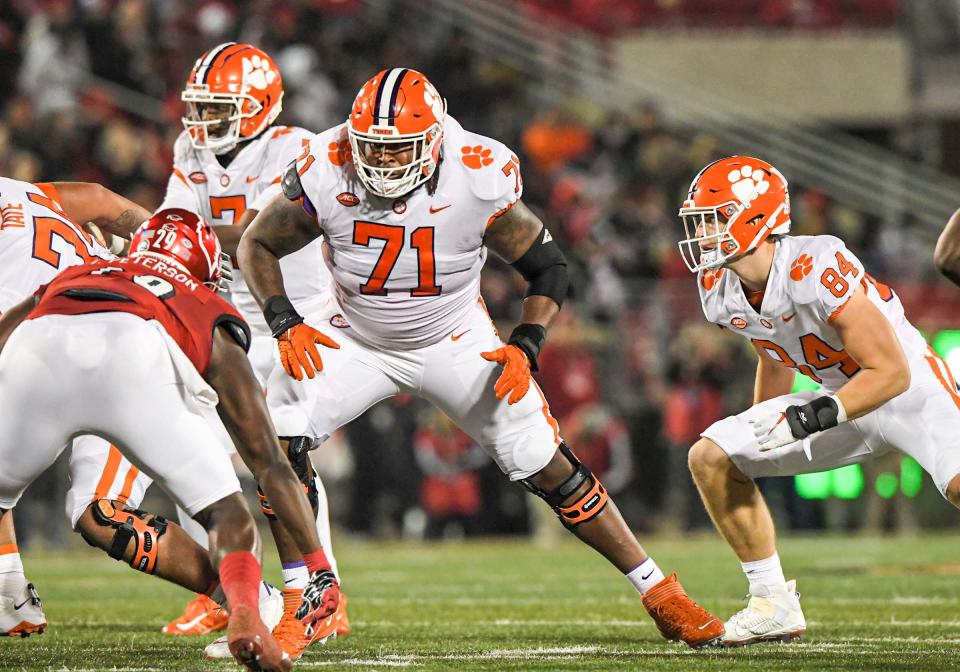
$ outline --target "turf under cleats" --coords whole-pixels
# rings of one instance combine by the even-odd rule
[[[786,591],[774,591],[767,587],[758,585],[751,586],[748,605],[729,619],[725,625],[725,633],[722,639],[722,646],[735,647],[764,642],[786,642],[800,638],[805,633],[806,623],[801,609],[795,581],[786,582]]]
[[[642,602],[662,635],[669,641],[682,641],[693,648],[717,644],[724,633],[724,626],[721,620],[703,608],[688,596],[674,573],[667,577],[643,595]]]
[[[260,618],[269,632],[275,628],[282,618],[284,611],[284,600],[280,590],[265,583],[267,590],[259,597],[259,610]],[[228,645],[228,639],[225,635],[204,647],[204,651],[206,658],[230,658],[232,654]]]
[[[0,595],[0,636],[27,637],[33,634],[42,634],[47,625],[40,598],[33,584],[29,582],[23,576],[21,585],[10,594]]]
[[[267,629],[257,612],[250,608],[241,607],[234,610],[230,615],[227,631],[227,644],[230,652],[238,663],[256,672],[286,672],[293,668],[293,662],[278,644]]]
[[[197,594],[195,598],[187,604],[182,615],[162,627],[163,634],[170,635],[203,635],[220,631],[227,627],[228,619],[228,612],[207,596],[202,594]]]

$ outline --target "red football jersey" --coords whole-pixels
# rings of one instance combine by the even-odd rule
[[[192,276],[158,258],[143,257],[96,261],[64,270],[49,284],[38,290],[39,302],[27,319],[53,314],[72,315],[102,312],[127,312],[147,320],[156,319],[180,347],[201,375],[205,375],[210,362],[215,328],[222,325],[244,349],[248,350],[250,342],[249,327],[233,306]]]

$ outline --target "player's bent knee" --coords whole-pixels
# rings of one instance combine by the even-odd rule
[[[296,437],[281,437],[281,441],[286,443],[286,452],[292,468],[301,484],[314,512],[319,508],[319,491],[316,484],[317,474],[312,465],[309,458],[309,452],[317,447],[317,440],[307,436],[298,436]],[[261,510],[270,521],[278,519],[262,489],[258,483],[257,494]]]
[[[91,545],[105,550],[109,556],[117,560],[126,559],[128,546],[133,542],[128,561],[131,567],[145,573],[151,574],[155,572],[159,546],[162,537],[167,528],[168,521],[161,516],[156,516],[140,509],[129,509],[124,503],[107,499],[98,499],[91,503],[78,520],[77,529],[83,538]]]
[[[606,490],[589,468],[582,464],[565,444],[561,443],[551,462],[540,472],[520,481],[525,487],[548,503],[553,509],[564,526],[571,529],[596,517],[604,510],[609,499]]]
[[[688,453],[688,466],[694,478],[698,478],[721,469],[725,469],[732,465],[730,458],[714,441],[706,438],[700,438],[690,449]]]
[[[952,478],[947,487],[946,492],[947,498],[955,507],[960,508],[960,474],[957,474]]]

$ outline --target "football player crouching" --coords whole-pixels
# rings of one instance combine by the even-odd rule
[[[696,275],[704,313],[709,321],[749,339],[758,356],[753,407],[707,427],[689,453],[689,468],[715,525],[740,560],[749,585],[749,604],[726,622],[723,643],[736,646],[771,640],[786,641],[799,638],[807,628],[794,581],[786,581],[776,549],[773,521],[754,478],[824,471],[895,451],[915,457],[947,500],[960,507],[960,454],[955,447],[960,431],[960,401],[951,372],[909,321],[895,292],[869,275],[861,262],[841,240],[830,235],[790,236],[790,202],[786,179],[771,164],[753,157],[733,156],[709,164],[695,177],[679,213],[687,234],[678,245],[688,266]],[[798,371],[822,386],[819,391],[791,392]]]
[[[268,380],[268,405],[281,436],[308,436],[315,448],[342,426],[382,399],[401,393],[419,395],[434,404],[475,440],[511,480],[521,482],[551,506],[564,526],[609,560],[635,588],[663,635],[695,647],[712,643],[722,635],[722,623],[688,596],[674,575],[666,577],[639,544],[600,482],[567,445],[540,389],[531,378],[549,324],[567,295],[566,260],[542,223],[521,201],[522,183],[518,158],[499,141],[469,132],[447,113],[446,102],[421,72],[394,67],[376,74],[359,90],[347,121],[312,138],[283,176],[283,193],[262,209],[242,237],[237,253],[249,287],[262,308],[288,375]],[[301,316],[285,292],[286,269],[280,259],[322,237],[341,315],[332,320],[321,314]],[[485,310],[478,288],[488,249],[513,265],[529,283],[520,324],[503,343]],[[337,329],[335,339],[330,337],[328,324]]]
[[[149,573],[161,564],[168,568],[165,577],[220,598],[231,609],[227,640],[235,658],[252,669],[285,670],[293,665],[260,619],[258,610],[259,538],[226,452],[220,449],[209,415],[214,408],[313,570],[298,616],[310,624],[335,612],[339,591],[318,540],[309,503],[276,439],[261,392],[245,354],[250,335],[244,320],[214,291],[222,281],[221,251],[210,226],[188,211],[170,210],[157,213],[133,236],[131,256],[125,259],[100,259],[68,269],[0,318],[0,402],[7,411],[0,420],[0,517],[6,517],[29,483],[53,462],[74,434],[92,433],[121,446],[127,458],[161,485],[210,534],[210,553],[197,553],[184,533],[174,534],[163,519],[104,500],[97,501],[97,525],[84,530],[87,540]]]

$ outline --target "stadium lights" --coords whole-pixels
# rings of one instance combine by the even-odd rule
[[[829,471],[803,474],[794,477],[796,492],[803,499],[825,499],[832,496],[841,499],[856,499],[864,493],[865,479],[862,467],[858,463]],[[889,499],[895,496],[898,489],[908,498],[916,497],[922,488],[923,480],[923,468],[910,456],[902,456],[899,474],[884,472],[878,474],[873,485],[876,492],[882,499]],[[932,347],[947,363],[956,380],[960,375],[960,329],[937,331],[931,342]],[[792,392],[819,390],[819,384],[797,372]]]

